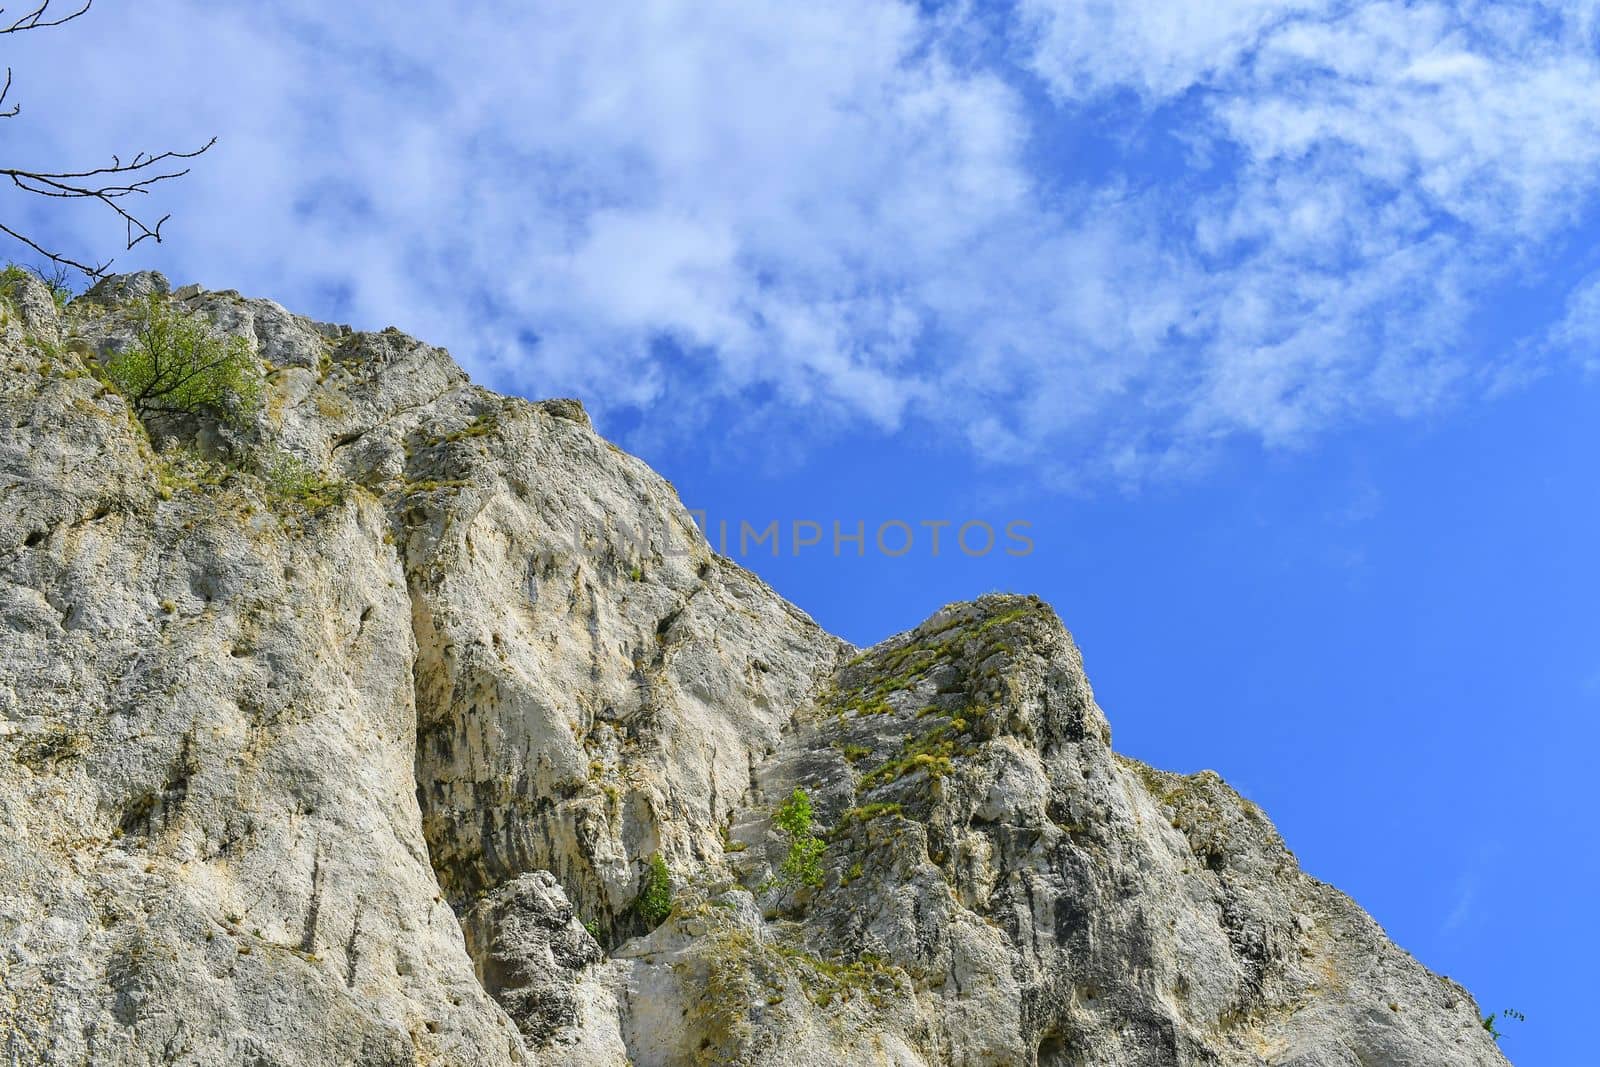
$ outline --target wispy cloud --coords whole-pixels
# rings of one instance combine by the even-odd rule
[[[1478,884],[1478,878],[1476,873],[1465,875],[1458,879],[1455,891],[1453,904],[1442,920],[1440,928],[1441,934],[1453,934],[1464,928],[1475,915]]]
[[[1208,4],[1187,0],[1151,0],[1133,5],[1107,0],[1020,0],[1018,34],[1027,40],[1033,66],[1061,97],[1076,101],[1115,91],[1132,91],[1150,99],[1174,96],[1235,67],[1273,27],[1299,15],[1320,13],[1333,6],[1326,0],[1214,0]]]
[[[1569,354],[1576,359],[1591,373],[1600,373],[1600,274],[1595,274],[1576,286],[1569,295],[1564,314],[1550,331],[1549,342],[1555,352]]]
[[[1154,1],[1137,5],[1021,0],[1005,33],[1009,54],[972,48],[965,13],[885,0],[766,6],[730,3],[479,5],[431,17],[377,3],[243,7],[158,0],[99,11],[15,59],[31,125],[13,127],[16,149],[50,158],[91,159],[138,129],[143,144],[181,143],[218,131],[225,140],[181,189],[181,214],[159,261],[175,275],[272,294],[373,325],[392,323],[449,345],[480,377],[534,394],[578,392],[602,413],[632,408],[686,437],[733,409],[752,425],[803,424],[819,432],[938,433],[995,460],[1030,463],[1049,481],[1133,480],[1192,467],[1218,442],[1241,436],[1288,445],[1372,412],[1415,412],[1477,389],[1497,354],[1468,335],[1493,287],[1593,216],[1600,152],[1596,5]],[[1046,159],[1036,148],[1063,129],[1113,146],[1102,160]],[[1562,337],[1582,339],[1587,303],[1576,295]],[[65,239],[105,238],[70,221]]]

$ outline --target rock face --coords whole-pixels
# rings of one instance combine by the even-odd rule
[[[0,1048],[6,1064],[665,1064],[1416,1065],[1504,1063],[1467,992],[1406,956],[1351,900],[1302,874],[1264,815],[1212,775],[1170,776],[1116,755],[1069,634],[1039,600],[998,595],[948,607],[915,629],[858,654],[707,545],[667,482],[596,435],[575,401],[521,402],[472,386],[446,353],[391,330],[364,334],[295,317],[277,305],[134,274],[106,282],[62,312],[32,281],[13,282],[0,315],[0,865]],[[97,368],[130,340],[129,307],[153,294],[250,340],[267,373],[267,402],[245,426],[195,417],[148,433]],[[815,806],[816,878],[782,873],[791,840],[772,815],[799,788]],[[670,909],[647,904],[652,865],[670,872]],[[263,457],[292,457],[301,480],[286,484]]]

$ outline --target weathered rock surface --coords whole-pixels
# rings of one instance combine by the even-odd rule
[[[1405,955],[1351,900],[1303,875],[1264,815],[1212,775],[1169,776],[1116,755],[1069,634],[1035,598],[992,596],[951,608],[859,655],[705,544],[667,482],[596,435],[576,402],[512,400],[473,386],[446,353],[392,330],[365,334],[296,317],[274,304],[135,274],[106,282],[62,312],[30,281],[5,294],[0,361],[0,1048],[6,1064],[1272,1064],[1324,1067],[1503,1063],[1468,993]],[[155,292],[249,339],[268,370],[268,402],[248,427],[191,419],[150,436],[94,369],[129,337],[128,307]],[[814,886],[779,876],[786,844],[771,815],[798,786],[812,798],[826,846]],[[336,492],[307,494],[261,476],[263,455],[288,455]],[[639,899],[652,856],[672,871],[671,914],[648,916]]]

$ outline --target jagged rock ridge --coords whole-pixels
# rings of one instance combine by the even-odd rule
[[[446,353],[391,330],[364,334],[299,318],[270,302],[189,287],[167,298],[250,340],[269,370],[267,404],[243,428],[191,418],[150,437],[95,368],[129,338],[128,307],[167,283],[150,274],[114,278],[60,312],[37,285],[13,283],[0,323],[0,626],[0,1044],[10,1064],[1240,1064],[1503,1064],[1466,991],[1420,967],[1346,897],[1302,874],[1263,814],[1212,775],[1168,776],[1116,755],[1069,633],[1032,597],[991,597],[948,607],[917,628],[861,653],[828,635],[748,572],[709,551],[669,484],[595,434],[576,402],[512,400],[473,386]],[[817,886],[776,878],[786,849],[772,812],[797,787],[807,790],[827,845]],[[342,491],[325,500],[288,497],[245,460],[266,450],[288,454]],[[673,874],[672,912],[654,923],[637,906],[649,859],[660,856]]]

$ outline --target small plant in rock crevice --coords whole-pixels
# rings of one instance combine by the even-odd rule
[[[44,269],[24,266],[9,262],[0,272],[0,294],[10,296],[14,286],[26,278],[41,282],[50,294],[58,312],[62,312],[75,294],[69,282],[69,276],[65,268]]]
[[[1525,1014],[1513,1009],[1505,1009],[1497,1013],[1490,1013],[1482,1019],[1482,1026],[1492,1037],[1495,1041],[1499,1041],[1504,1035],[1496,1025],[1497,1018],[1509,1019],[1521,1022],[1526,1020]]]
[[[287,452],[280,452],[266,458],[261,464],[262,476],[269,494],[275,500],[316,511],[344,503],[349,487],[342,481],[324,478],[317,471]]]
[[[673,902],[671,875],[663,858],[656,852],[646,864],[643,886],[636,902],[637,913],[652,928],[664,921],[671,913]]]
[[[779,806],[774,816],[774,822],[780,833],[788,840],[788,850],[780,868],[781,879],[783,883],[814,886],[820,885],[823,880],[821,858],[827,844],[816,835],[813,811],[809,796],[803,788],[796,787],[790,797]]]

